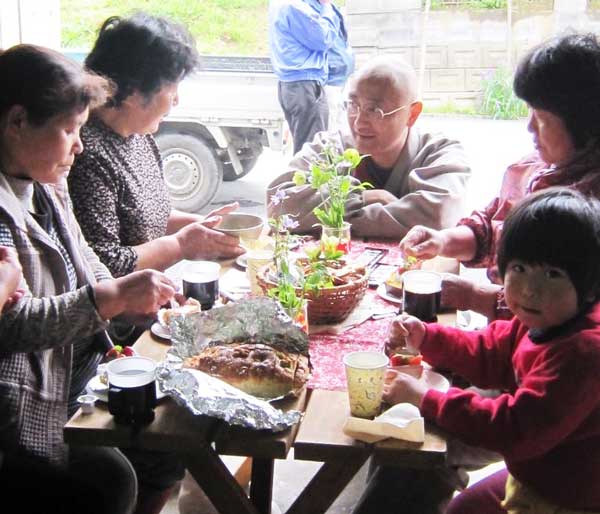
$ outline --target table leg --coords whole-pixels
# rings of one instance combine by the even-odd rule
[[[349,459],[324,462],[318,471],[285,514],[303,514],[307,513],[316,514],[324,514],[331,505],[337,498],[366,461],[369,455],[365,452],[364,454],[357,455]]]
[[[234,475],[235,479],[242,488],[247,489],[250,482],[251,481],[252,465],[253,462],[252,457],[246,457],[235,472]]]
[[[252,460],[252,472],[250,484],[250,499],[258,511],[262,514],[271,514],[272,489],[273,485],[274,460],[267,458],[260,458],[254,457]]]
[[[181,454],[186,467],[211,501],[220,514],[260,514],[255,507],[212,447],[208,447],[204,451],[191,454]]]

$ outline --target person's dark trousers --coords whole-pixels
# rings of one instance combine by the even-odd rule
[[[21,514],[131,514],[135,506],[137,494],[137,482],[134,469],[122,453],[111,447],[73,446],[69,452],[69,466],[59,467],[32,457],[21,455],[7,456],[0,470],[0,488],[5,505],[10,503],[14,506],[10,511],[0,508],[0,512],[13,512]]]
[[[307,81],[279,82],[278,89],[278,98],[293,138],[294,148],[294,155],[298,152],[306,141],[312,141],[316,133],[327,130],[328,126],[329,109],[324,87],[316,81],[305,80]]]
[[[371,473],[367,481],[367,486],[354,508],[351,514],[441,514],[445,512],[445,508],[454,493],[454,485],[449,482],[444,469],[429,469],[425,470],[395,467],[383,467],[370,465]]]

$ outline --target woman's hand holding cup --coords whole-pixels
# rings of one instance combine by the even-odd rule
[[[211,222],[218,217],[219,218],[235,211],[239,208],[239,202],[234,202],[225,205],[213,210],[206,215],[202,223]],[[220,221],[220,218],[215,221]]]
[[[244,253],[244,251],[239,245],[239,239],[211,229],[222,219],[218,216],[214,216],[203,221],[194,222],[187,225],[178,231],[175,236],[181,249],[182,259],[197,260],[219,258],[234,258]]]

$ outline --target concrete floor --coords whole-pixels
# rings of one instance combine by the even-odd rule
[[[275,461],[275,476],[272,509],[272,514],[278,514],[286,511],[306,484],[316,472],[321,464],[316,462],[298,461],[293,461],[293,449],[286,461]],[[356,475],[345,490],[329,509],[328,514],[349,514],[352,510],[364,488],[367,469],[365,465]],[[187,497],[181,504],[183,508],[179,511],[178,504],[178,495],[174,494],[163,510],[161,514],[217,514],[217,512],[207,499],[202,497],[201,493],[195,492],[193,498]],[[233,466],[240,461],[235,458],[225,458],[226,464]]]
[[[473,174],[469,185],[468,198],[469,210],[486,205],[499,189],[503,173],[507,166],[532,150],[531,138],[526,129],[526,121],[497,121],[485,119],[423,116],[418,123],[425,130],[439,131],[462,142],[472,164]],[[203,212],[235,200],[240,203],[240,211],[265,215],[265,188],[270,181],[284,171],[290,156],[286,153],[266,150],[251,173],[239,181],[225,183],[212,203]],[[318,463],[295,461],[290,458],[285,461],[277,461],[275,466],[274,501],[276,505],[274,512],[286,510],[302,487],[313,475],[318,467]],[[328,511],[328,514],[349,514],[365,486],[366,468],[362,468],[343,493]],[[163,510],[161,514],[180,514],[175,494]],[[496,469],[497,464],[471,474],[472,481],[476,481]],[[182,512],[181,514],[208,514],[211,510],[198,504],[193,512]]]
[[[293,502],[304,486],[312,477],[320,467],[319,463],[303,461],[293,461],[293,449],[286,461],[275,461],[275,477],[273,495],[272,514],[279,514],[285,512]],[[350,514],[364,490],[367,473],[367,465],[365,464],[334,503],[328,510],[326,514]],[[194,497],[188,497],[182,503],[182,510],[179,509],[179,492],[175,492],[160,514],[219,514],[203,495],[196,493]],[[478,481],[501,468],[504,464],[500,462],[470,473],[470,485]]]

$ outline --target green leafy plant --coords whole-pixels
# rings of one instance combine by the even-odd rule
[[[340,228],[344,225],[345,205],[351,193],[364,190],[372,185],[367,182],[357,183],[351,175],[352,171],[360,164],[362,158],[356,149],[346,149],[341,153],[333,144],[324,148],[323,152],[319,155],[311,165],[309,172],[297,171],[294,175],[293,180],[296,185],[303,185],[309,183],[311,187],[319,192],[322,202],[312,211],[323,226]]]
[[[521,100],[515,96],[512,85],[512,75],[505,69],[499,68],[492,74],[486,77],[482,80],[483,90],[483,99],[479,113],[493,117],[495,119],[516,119],[527,116],[528,112],[526,104]]]
[[[326,266],[326,261],[337,260],[345,254],[337,248],[338,241],[329,245],[308,245],[303,249],[308,258],[308,266],[302,266],[290,259],[290,244],[293,237],[289,231],[298,226],[298,222],[293,219],[293,215],[281,214],[268,220],[275,239],[274,259],[277,281],[276,286],[268,290],[268,296],[277,300],[293,319],[302,312],[306,304],[305,294],[310,293],[317,296],[321,289],[334,287],[333,278]],[[270,201],[271,206],[279,206],[287,197],[285,190],[280,190],[271,196]]]
[[[288,281],[280,279],[277,285],[268,291],[268,296],[279,301],[281,305],[292,318],[295,318],[298,313],[301,312],[304,307],[306,301],[302,296],[298,296],[295,286]]]
[[[340,243],[338,238],[332,236],[328,237],[324,235],[321,240],[321,257],[326,260],[336,260],[340,258],[345,255],[345,252],[339,249]]]
[[[275,245],[274,252],[274,259],[277,277],[277,285],[268,291],[268,296],[277,300],[293,319],[302,311],[306,302],[302,292],[298,293],[297,289],[303,282],[303,278],[296,268],[290,261],[290,247],[291,237],[290,230],[298,226],[298,222],[294,220],[292,215],[282,214],[268,220],[274,234]],[[270,199],[272,205],[277,206],[287,198],[285,191],[278,191]]]
[[[312,293],[318,295],[321,289],[334,287],[333,281],[330,273],[323,262],[315,261],[317,262],[311,262],[310,267],[310,271],[304,278],[303,291]]]

